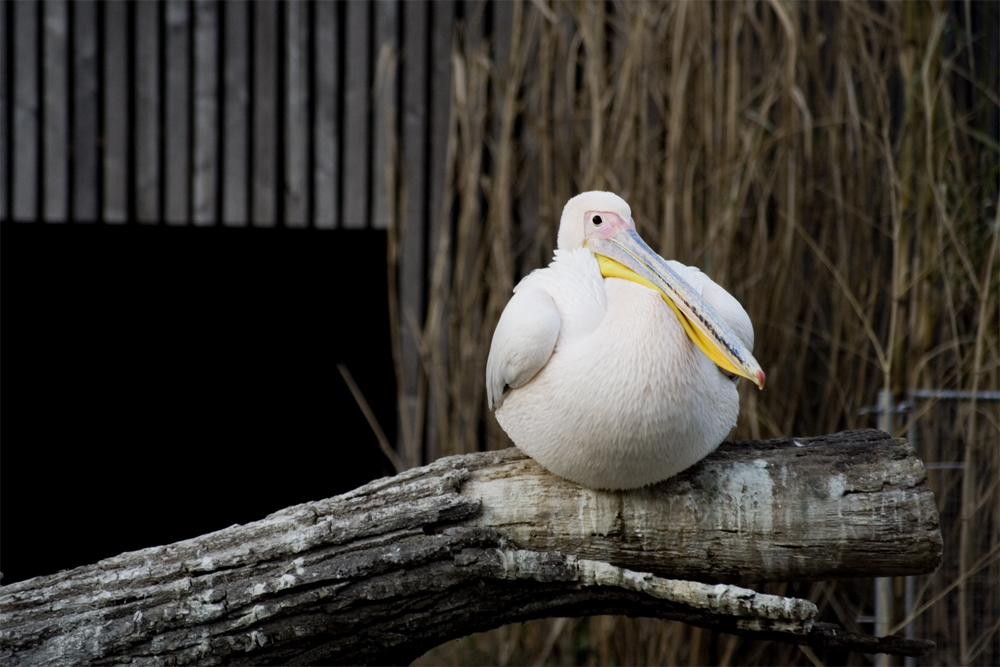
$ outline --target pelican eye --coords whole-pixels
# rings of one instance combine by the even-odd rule
[[[603,221],[600,215],[595,215],[592,219],[593,224],[596,226],[600,226],[603,222]]]

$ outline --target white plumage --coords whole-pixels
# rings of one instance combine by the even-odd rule
[[[518,284],[496,327],[487,364],[487,395],[499,422],[515,444],[555,474],[595,489],[630,489],[659,481],[682,471],[716,449],[735,424],[740,406],[735,381],[693,344],[677,316],[659,292],[625,278],[603,277],[596,255],[587,245],[596,218],[610,237],[612,219],[634,229],[629,206],[613,193],[591,192],[572,198],[563,211],[555,259],[547,268],[536,270]],[[697,269],[673,261],[665,263],[711,306],[747,351],[753,347],[753,328],[741,304]]]

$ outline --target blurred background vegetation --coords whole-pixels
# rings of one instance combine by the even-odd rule
[[[998,3],[772,2],[527,2],[514,4],[507,42],[493,45],[459,26],[452,50],[453,80],[446,173],[440,236],[431,238],[426,318],[407,310],[398,294],[390,299],[395,323],[409,322],[420,357],[417,403],[400,394],[402,450],[411,466],[444,455],[510,445],[485,405],[482,379],[493,328],[518,279],[550,259],[562,206],[571,195],[590,189],[612,189],[630,202],[640,234],[664,256],[698,266],[740,300],[755,324],[757,357],[769,376],[763,393],[743,382],[737,439],[811,435],[876,425],[876,414],[861,409],[876,404],[881,389],[901,399],[895,434],[910,434],[924,461],[947,464],[928,471],[941,511],[947,561],[937,573],[916,580],[915,635],[939,641],[938,652],[917,660],[919,664],[996,664],[1000,615],[1000,419],[997,402],[978,397],[1000,386],[998,271],[998,62]],[[749,641],[658,620],[602,617],[535,621],[455,641],[430,652],[418,664],[869,664],[874,658]],[[823,619],[870,633],[872,581],[801,583],[764,587],[770,592],[803,596],[819,603]],[[392,151],[386,172],[399,220],[406,218],[406,178]],[[972,391],[972,399],[913,398],[914,388]],[[390,285],[401,244],[399,222],[390,227]],[[894,581],[896,632],[902,631],[904,584]],[[394,344],[401,379],[400,349],[406,342],[398,334]]]
[[[926,463],[942,519],[945,561],[934,575],[892,581],[892,630],[938,641],[938,651],[911,664],[1000,665],[1000,118],[1000,1],[896,2],[469,0],[353,3],[306,1],[24,2],[0,3],[0,216],[3,220],[4,388],[4,568],[12,581],[253,519],[285,506],[342,492],[391,469],[347,386],[352,373],[400,467],[510,443],[486,408],[483,374],[493,328],[517,280],[550,260],[562,205],[584,189],[612,189],[630,202],[640,234],[664,256],[698,266],[742,302],[756,327],[755,355],[768,374],[764,392],[743,384],[736,439],[807,435],[881,425],[910,440]],[[551,619],[510,626],[436,647],[419,664],[869,664],[874,658],[751,641],[654,619]],[[872,632],[873,581],[768,584],[763,591],[807,597],[831,620],[853,630]],[[289,442],[333,463],[279,471],[262,464]],[[69,512],[62,532],[38,533],[54,498]],[[342,276],[366,276],[337,290]]]

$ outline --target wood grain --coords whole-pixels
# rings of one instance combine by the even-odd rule
[[[129,145],[130,123],[128,103],[130,95],[128,73],[128,4],[123,0],[108,0],[103,6],[104,30],[101,48],[103,48],[103,80],[101,85],[103,98],[103,176],[102,219],[108,223],[126,223],[129,216]]]
[[[745,578],[763,581],[908,574],[933,570],[940,562],[941,540],[934,503],[922,465],[906,442],[876,431],[855,431],[817,438],[726,443],[714,454],[672,480],[632,492],[596,492],[552,476],[517,449],[456,456],[375,481],[336,498],[289,507],[262,520],[169,545],[124,554],[94,564],[0,588],[0,662],[7,664],[85,664],[127,661],[131,664],[406,663],[447,639],[530,618],[614,613],[670,618],[740,634],[866,651],[921,652],[930,643],[855,635],[812,621],[816,608],[809,601],[767,596],[721,582]]]

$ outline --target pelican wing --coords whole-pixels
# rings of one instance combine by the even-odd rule
[[[497,325],[492,341],[486,369],[486,380],[487,396],[490,409],[495,409],[501,402],[506,387],[517,388],[528,382],[547,363],[553,352],[561,326],[561,320],[551,296],[544,290],[536,286],[522,285],[515,293],[503,312]]]
[[[697,267],[688,266],[674,260],[667,260],[667,264],[685,280],[716,312],[726,323],[748,349],[752,351],[754,343],[754,334],[751,320],[737,299],[709,278]]]

